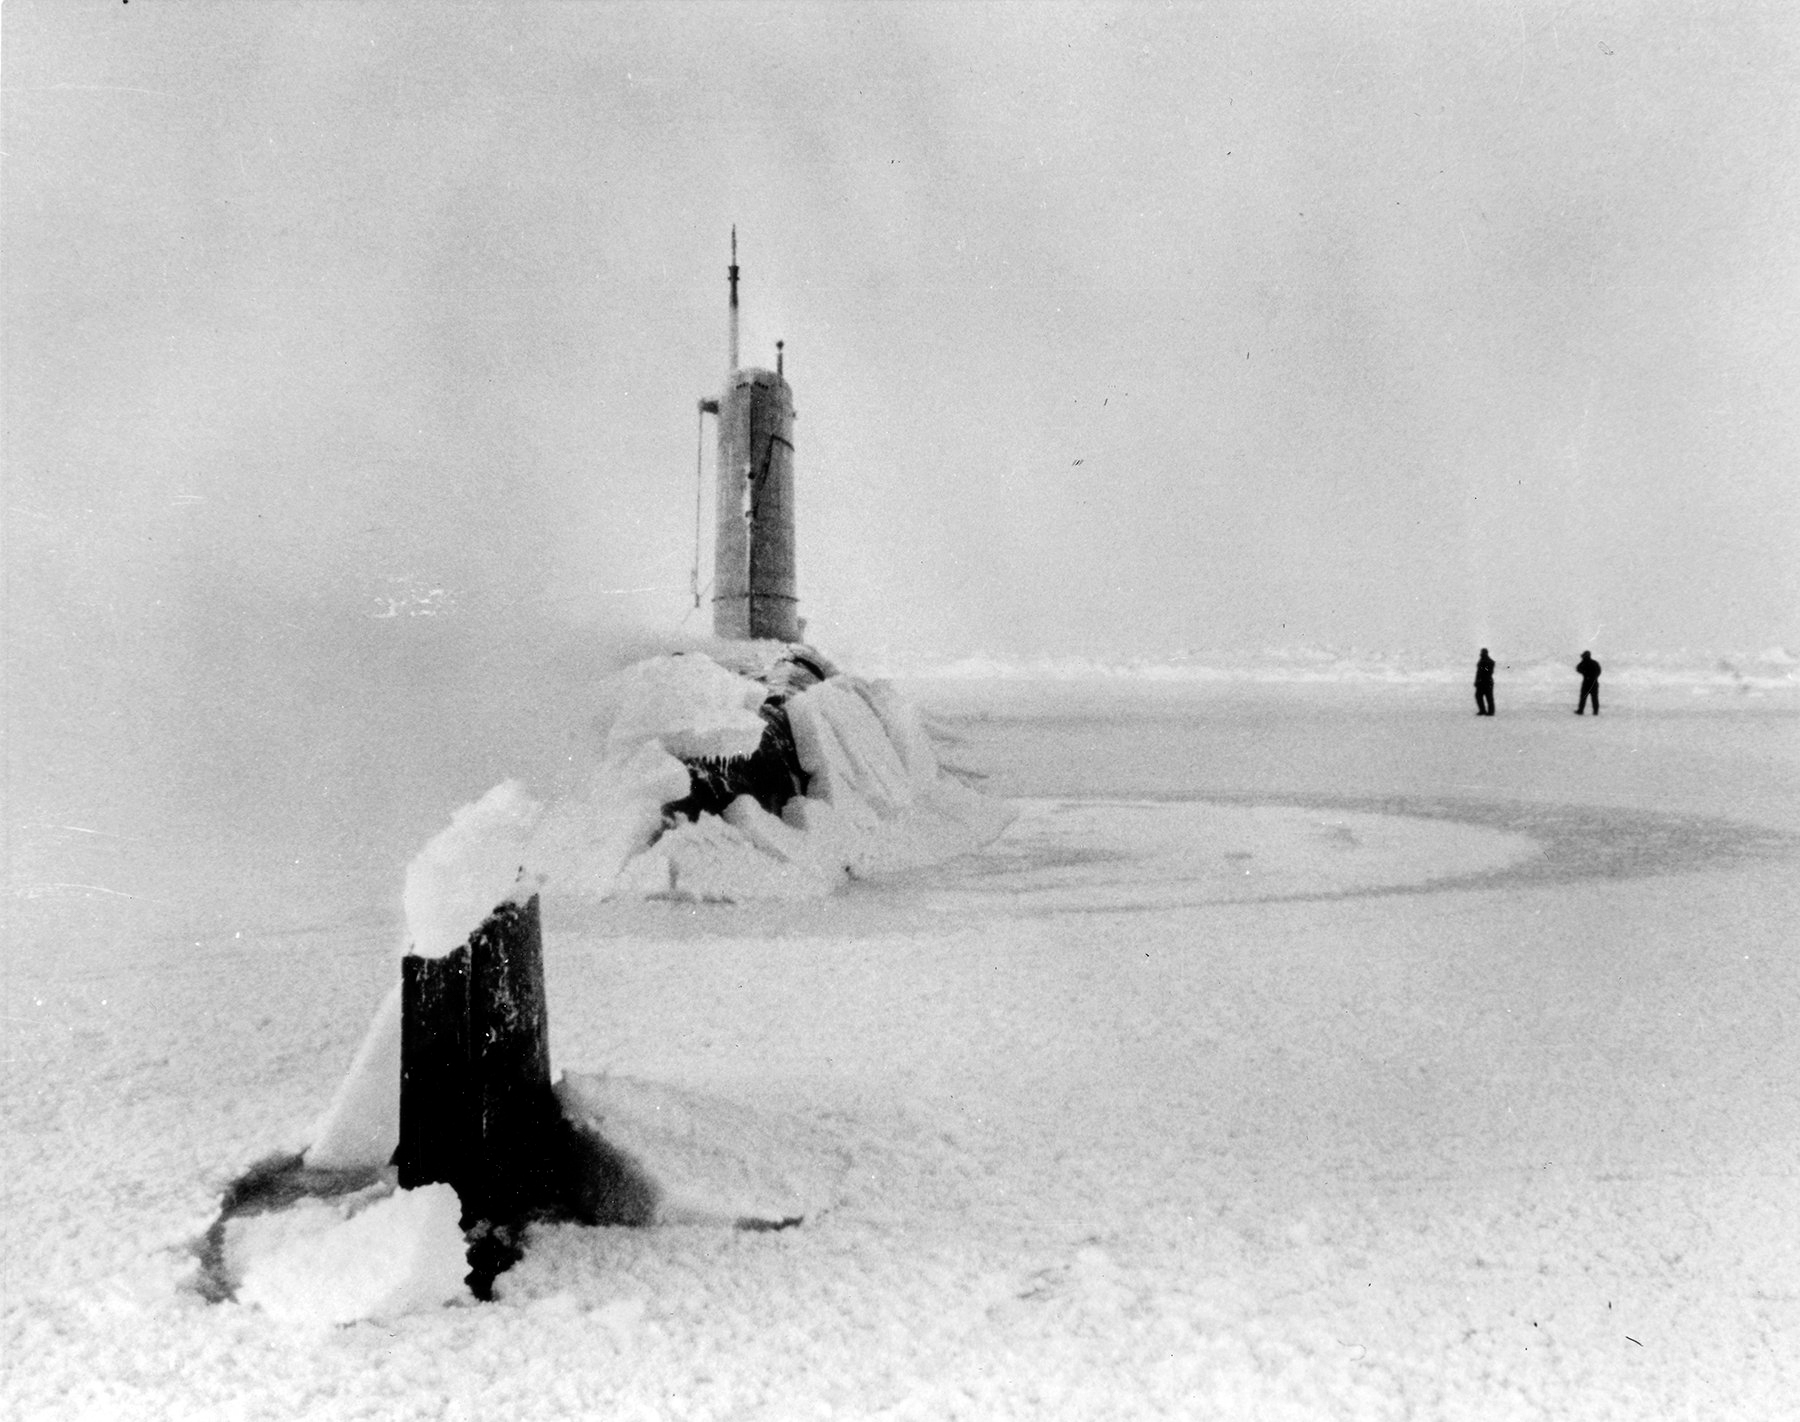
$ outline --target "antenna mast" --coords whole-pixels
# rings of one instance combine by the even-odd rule
[[[792,395],[782,371],[784,347],[777,344],[776,370],[740,368],[738,267],[735,229],[733,225],[729,288],[729,372],[717,402],[701,401],[701,410],[718,416],[717,493],[715,503],[713,602],[714,634],[722,639],[798,641],[800,634],[795,576]]]
[[[729,316],[728,377],[735,374],[739,366],[739,307],[738,292],[739,270],[737,259],[737,238],[734,224],[731,230],[732,259],[729,268]]]

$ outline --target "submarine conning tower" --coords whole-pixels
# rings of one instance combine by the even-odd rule
[[[717,406],[718,436],[713,622],[716,637],[800,641],[795,557],[793,407],[792,392],[784,377],[781,345],[778,341],[776,370],[738,367],[738,268],[734,226],[729,281],[729,346],[727,379]]]

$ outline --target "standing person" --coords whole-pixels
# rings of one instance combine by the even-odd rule
[[[1474,678],[1474,692],[1478,715],[1494,716],[1494,677],[1495,663],[1484,646],[1480,651]]]
[[[1602,669],[1601,664],[1594,660],[1589,651],[1584,650],[1575,668],[1581,675],[1581,688],[1576,715],[1582,715],[1591,701],[1594,716],[1600,715],[1599,680]]]

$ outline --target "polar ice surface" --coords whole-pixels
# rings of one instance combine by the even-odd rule
[[[160,902],[94,899],[87,914],[6,944],[0,1412],[23,1417],[968,1417],[1785,1418],[1800,1390],[1800,1062],[1792,1048],[1800,906],[1800,713],[1790,692],[1638,688],[1620,675],[1601,721],[1574,720],[1564,685],[1503,695],[1498,718],[1477,720],[1462,684],[1193,685],[960,680],[909,688],[994,791],[1029,804],[1014,827],[981,852],[791,905],[604,902],[544,889],[552,1054],[567,1067],[739,1105],[804,1137],[805,1159],[842,1161],[828,1204],[795,1230],[752,1235],[708,1226],[540,1230],[491,1303],[312,1333],[242,1305],[204,1306],[178,1287],[223,1181],[272,1148],[302,1144],[392,979],[396,872],[334,909],[192,855],[157,881]],[[1146,818],[1172,816],[1190,853],[1147,857]],[[116,885],[118,860],[97,860],[49,878]]]

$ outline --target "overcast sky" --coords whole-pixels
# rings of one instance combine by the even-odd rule
[[[9,3],[4,7],[7,603],[15,654],[65,668],[98,656],[214,683],[340,652],[416,679],[420,614],[477,625],[532,609],[610,629],[704,627],[687,596],[695,536],[696,401],[722,383],[729,228],[740,233],[746,363],[771,364],[780,337],[797,398],[800,591],[813,638],[848,659],[1067,654],[1155,658],[1310,645],[1455,662],[1485,642],[1506,656],[1800,646],[1800,21],[1789,4],[1424,3],[938,6]]]

